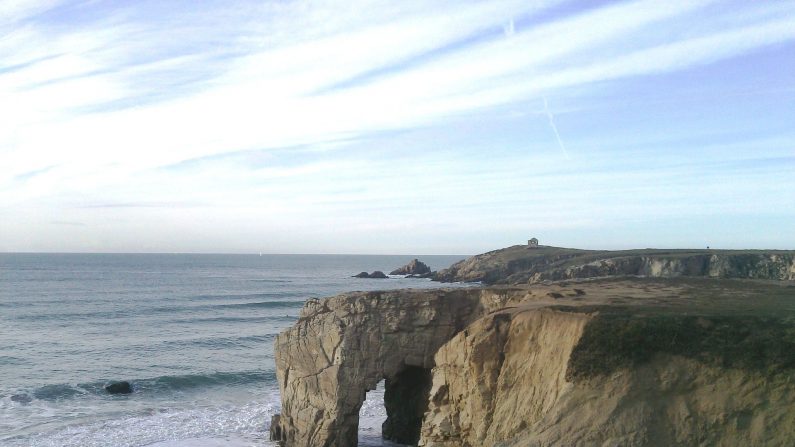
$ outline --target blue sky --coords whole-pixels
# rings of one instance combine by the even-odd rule
[[[795,248],[795,2],[783,1],[443,1],[265,1],[139,2],[32,0],[0,3],[0,251],[311,253],[476,253],[537,238],[544,244],[589,248],[678,247],[745,248]]]

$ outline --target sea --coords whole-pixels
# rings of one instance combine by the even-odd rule
[[[272,347],[276,335],[293,324],[305,300],[355,290],[450,287],[429,280],[394,277],[387,279],[358,279],[351,276],[362,271],[390,271],[409,262],[415,256],[314,255],[121,254],[0,254],[0,446],[115,447],[139,446],[166,447],[274,446],[267,438],[271,417],[280,407]],[[391,445],[380,441],[380,423],[385,418],[382,389],[369,392],[361,411],[360,446]],[[418,256],[435,270],[447,267],[465,256]],[[121,379],[132,383],[133,394],[109,395],[103,386]]]

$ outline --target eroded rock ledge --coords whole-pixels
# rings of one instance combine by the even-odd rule
[[[365,396],[382,378],[386,379],[387,434],[425,447],[593,445],[795,445],[795,377],[795,287],[785,283],[698,279],[625,279],[500,288],[354,293],[308,302],[295,326],[279,335],[276,341],[277,375],[282,392],[281,439],[288,446],[349,447],[357,444],[358,412]]]

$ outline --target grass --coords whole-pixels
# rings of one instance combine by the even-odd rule
[[[597,316],[588,323],[578,344],[574,349],[568,365],[567,380],[578,381],[600,375],[608,375],[622,368],[631,368],[650,361],[656,354],[676,355],[697,360],[714,366],[763,372],[768,374],[791,373],[795,371],[795,313],[791,308],[793,299],[787,301],[788,306],[782,306],[779,312],[769,306],[763,306],[751,312],[722,311],[716,307],[699,312],[697,308],[687,308],[687,314],[682,308],[672,307],[639,308],[635,307],[600,306],[572,309],[578,312],[598,312]]]

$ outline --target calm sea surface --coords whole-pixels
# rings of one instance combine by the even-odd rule
[[[268,446],[267,431],[271,415],[279,410],[278,387],[275,380],[272,343],[277,333],[294,323],[304,300],[354,290],[439,287],[443,285],[420,279],[367,280],[349,277],[361,271],[391,270],[408,262],[412,256],[282,255],[0,254],[0,446],[101,446],[190,445],[194,439],[228,439],[238,445]],[[131,380],[134,394],[111,397],[102,388],[111,380]],[[464,256],[420,256],[434,269],[445,268]],[[363,416],[376,420],[383,416],[377,393],[363,406]],[[377,430],[363,423],[363,430]]]

